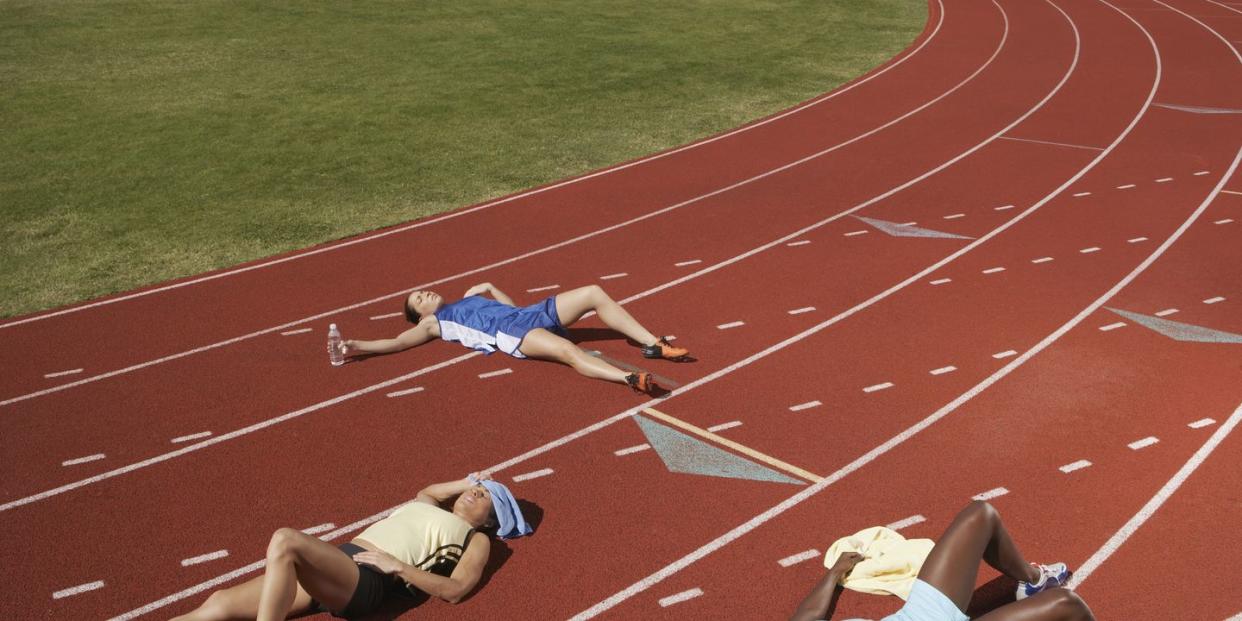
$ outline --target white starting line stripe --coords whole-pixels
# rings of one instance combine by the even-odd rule
[[[856,231],[848,232],[843,235],[847,237],[862,235],[869,233],[867,230],[858,230]]]
[[[1008,350],[1000,352],[991,355],[995,359],[1002,359],[1014,356],[1018,353],[1014,350]]]
[[[1217,296],[1219,297],[1215,297],[1203,300],[1203,304],[1214,304],[1225,300],[1226,298]]]
[[[1091,195],[1091,192],[1081,192],[1073,194],[1073,197],[1083,197]]]
[[[227,557],[229,553],[226,549],[217,551],[185,559],[181,561],[181,566],[185,567],[223,558]]]
[[[1155,316],[1162,317],[1177,313],[1179,310],[1175,308],[1168,308],[1155,313]]]
[[[744,424],[740,421],[731,421],[706,428],[708,432],[716,432],[725,430],[741,426]]]
[[[1139,450],[1155,444],[1159,442],[1159,439],[1153,436],[1150,436],[1145,438],[1135,441],[1127,445],[1131,450]]]
[[[736,321],[730,323],[722,324],[717,326],[716,325],[717,329],[723,330],[738,327],[745,325],[745,322],[741,321]]]
[[[1031,263],[1036,264],[1050,262],[1054,260],[1052,257],[1042,257],[1037,259],[1032,260]]]
[[[695,259],[693,260],[689,260],[680,262],[673,264],[677,267],[683,267],[698,264],[703,261],[700,259]]]
[[[61,466],[70,466],[105,459],[106,455],[101,453],[84,457],[63,461]]]
[[[805,551],[794,554],[777,561],[781,567],[787,567],[818,557],[821,553],[815,549],[810,549]]]
[[[788,409],[795,412],[821,406],[823,404],[817,400],[807,402],[791,406]]]
[[[394,313],[390,313],[373,316],[372,315],[369,319],[373,321],[399,317],[403,316],[405,314],[402,312],[396,312]]]
[[[1006,267],[996,267],[983,270],[982,271],[983,274],[990,274],[1005,271]]]
[[[931,370],[929,373],[932,375],[940,375],[952,372],[957,370],[957,367],[951,365]]]
[[[998,487],[981,493],[979,493],[972,497],[973,500],[984,501],[990,500],[1008,494],[1009,490],[1004,487]]]
[[[703,591],[699,588],[695,588],[660,599],[658,604],[662,607],[666,607],[686,601],[703,595]]]
[[[1188,424],[1188,428],[1197,429],[1209,426],[1214,424],[1217,422],[1211,418],[1205,418]]]
[[[554,470],[550,468],[545,468],[537,471],[515,476],[511,479],[515,482],[519,482],[542,477],[553,474]]]
[[[892,530],[897,531],[910,526],[924,522],[927,519],[921,515],[916,515],[888,524],[887,527]]]
[[[408,389],[391,392],[386,394],[386,397],[390,398],[394,398],[416,393],[425,390],[420,386]]]
[[[1234,219],[1228,218],[1224,218],[1226,219],[1219,220],[1214,222],[1214,224],[1220,225],[1225,224],[1232,223]]]
[[[1199,171],[1198,171],[1192,174],[1195,176],[1201,176],[1206,175],[1210,173],[1210,171],[1205,170]]]
[[[1173,180],[1173,178],[1171,177],[1163,177],[1165,178],[1156,179],[1155,182],[1158,183],[1165,183]]]
[[[44,374],[44,378],[53,378],[76,374],[80,373],[85,369],[80,368],[76,369]]]
[[[85,584],[54,592],[51,597],[54,599],[59,599],[98,589],[105,586],[104,581],[97,581]]]
[[[619,456],[623,456],[650,449],[651,448],[649,444],[642,444],[614,451],[614,455]]]
[[[786,243],[787,246],[792,247],[806,245],[812,243],[808,240],[801,240],[797,241]]]
[[[512,373],[512,368],[506,368],[499,370],[480,374],[477,376],[481,379],[484,379],[508,374]]]
[[[995,211],[1002,211],[1012,209],[1016,206],[1011,204],[1012,205],[1005,205],[997,207],[994,208]]]
[[[1125,185],[1121,185],[1117,186],[1117,189],[1128,189],[1135,188],[1137,184],[1123,184]]]
[[[527,293],[533,293],[557,289],[559,288],[559,284],[554,284],[532,288],[526,290]]]
[[[1127,240],[1128,243],[1137,243],[1145,241],[1149,240],[1148,239],[1147,237],[1138,237]]]
[[[933,280],[928,284],[935,285],[939,285],[951,282],[951,278],[943,278],[941,279]]]
[[[336,528],[335,523],[326,523],[303,529],[301,532],[308,535],[313,535],[332,530]]]
[[[1099,327],[1099,331],[1109,331],[1117,329],[1125,326],[1126,324],[1123,322],[1117,322]]]
[[[943,219],[948,220],[961,218],[966,216],[964,213],[956,213],[958,214],[954,214],[943,216]]]
[[[616,273],[602,276],[598,279],[603,280],[609,280],[622,278],[628,276],[628,273]]]
[[[170,443],[180,443],[195,440],[212,436],[212,431],[205,431],[198,433],[177,437],[170,440]]]
[[[1064,473],[1068,473],[1088,467],[1093,464],[1087,460],[1080,460],[1062,466],[1058,469]]]
[[[817,307],[809,306],[788,311],[788,314],[793,315],[801,314],[814,311],[815,311]]]
[[[283,336],[287,336],[305,333],[311,332],[314,329],[310,328],[301,328],[303,329],[298,329],[287,331],[279,333]]]
[[[863,389],[864,393],[870,393],[890,388],[894,386],[894,383],[889,382],[882,383],[870,386]]]
[[[1100,251],[1102,249],[1098,247],[1089,247],[1080,250],[1079,252],[1083,254],[1088,254]]]

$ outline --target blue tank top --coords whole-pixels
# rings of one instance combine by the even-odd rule
[[[434,314],[438,321],[442,340],[456,341],[467,347],[488,353],[496,352],[496,334],[502,321],[519,310],[513,307],[494,300],[480,296],[471,296],[453,303],[444,305]]]

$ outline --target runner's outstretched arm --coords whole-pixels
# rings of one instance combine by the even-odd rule
[[[368,354],[384,354],[400,352],[422,344],[434,339],[438,336],[438,331],[433,332],[433,326],[436,322],[434,316],[429,315],[421,320],[417,325],[403,332],[395,338],[370,341],[360,340],[347,340],[342,343],[343,353],[347,355]]]

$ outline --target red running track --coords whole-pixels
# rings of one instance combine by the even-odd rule
[[[1211,1],[952,2],[931,2],[927,29],[908,51],[862,79],[795,109],[701,143],[438,219],[2,325],[1,446],[14,472],[0,484],[6,583],[21,586],[0,605],[3,618],[168,617],[197,605],[211,588],[251,576],[273,529],[334,524],[327,536],[341,541],[427,483],[490,466],[502,480],[547,468],[552,474],[511,485],[538,506],[536,536],[497,546],[486,585],[461,606],[427,602],[400,617],[701,617],[783,618],[822,572],[819,559],[783,566],[776,562],[870,525],[923,516],[904,533],[934,537],[973,494],[1004,487],[994,500],[1030,557],[1087,568],[1080,590],[1100,618],[1226,618],[1242,610],[1229,593],[1240,571],[1218,561],[1209,576],[1196,571],[1236,544],[1238,440],[1231,433],[1242,403],[1238,344],[1177,342],[1119,318],[1117,308],[1242,334],[1240,116],[1189,112],[1184,107],[1242,109],[1241,16],[1230,4]],[[430,283],[451,296],[476,281],[492,280],[524,301],[622,272],[602,284],[642,320],[692,347],[698,362],[651,366],[681,385],[658,403],[579,378],[554,365],[478,356],[443,343],[330,370],[321,359],[323,331],[330,320],[357,336],[395,332],[401,292]],[[630,417],[649,407],[701,428],[735,422],[718,435],[811,473],[804,485],[673,474],[651,450],[615,455],[646,440]],[[854,218],[854,214],[960,234],[968,239],[890,237]],[[846,593],[836,618],[886,615],[898,600]],[[586,329],[583,345],[632,364],[636,352],[609,332]],[[984,572],[975,613],[1004,602],[1012,587]],[[1175,588],[1151,590],[1152,566],[1167,567]],[[223,549],[228,557],[187,566],[180,561]],[[100,588],[56,598],[57,591],[102,581]],[[697,589],[701,594],[675,604],[661,599]],[[1058,468],[1081,459],[1092,465],[1065,474]]]

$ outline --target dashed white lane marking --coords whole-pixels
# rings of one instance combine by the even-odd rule
[[[781,567],[787,567],[818,557],[821,553],[815,549],[810,549],[805,551],[794,554],[777,561]]]
[[[936,280],[930,281],[930,285],[939,285],[951,282],[953,280],[950,278],[942,278]]]
[[[659,600],[660,607],[666,607],[686,601],[703,595],[703,591],[699,588],[695,588],[666,597]]]
[[[910,526],[924,522],[927,519],[921,515],[916,515],[888,524],[887,527],[892,530],[897,531]]]
[[[1159,442],[1159,439],[1153,436],[1150,436],[1145,438],[1135,441],[1127,445],[1131,450],[1139,450],[1155,444]]]
[[[950,365],[932,370],[929,373],[933,375],[940,375],[952,372],[958,368]]]
[[[1121,185],[1117,186],[1117,189],[1128,189],[1135,188],[1137,184],[1123,184],[1125,185]]]
[[[81,372],[85,369],[79,368],[75,369],[45,374],[44,375],[45,378],[53,378],[76,374]]]
[[[786,313],[793,315],[801,314],[814,311],[816,310],[816,307],[810,306],[791,310]]]
[[[1225,224],[1232,223],[1233,219],[1229,218],[1225,218],[1220,220],[1214,221],[1214,224],[1220,225]]]
[[[1123,322],[1117,322],[1113,323],[1099,327],[1099,331],[1109,331],[1117,329],[1125,326],[1126,324]]]
[[[1004,267],[996,267],[983,270],[982,271],[983,274],[989,274],[1001,272],[1007,269]]]
[[[1087,460],[1079,460],[1062,466],[1058,469],[1064,473],[1068,473],[1088,467],[1093,464]]]
[[[725,430],[737,427],[743,424],[741,421],[731,421],[729,422],[723,423],[709,427],[708,426],[707,431],[712,432],[716,432]]]
[[[170,440],[170,443],[180,443],[199,439],[209,437],[211,436],[213,432],[209,431],[202,432],[191,434],[174,438]]]
[[[62,466],[70,466],[105,459],[106,455],[101,453],[84,457],[67,460],[62,462]]]
[[[211,561],[227,557],[229,553],[226,549],[217,551],[197,556],[185,559],[181,561],[181,566],[186,567]]]
[[[599,277],[600,280],[609,280],[622,278],[628,276],[628,273],[617,273],[606,275]]]
[[[1197,429],[1209,426],[1214,424],[1217,422],[1211,418],[1205,418],[1193,422],[1188,424],[1187,426],[1193,429]]]
[[[1201,176],[1206,175],[1210,173],[1210,171],[1205,170],[1199,171],[1198,171],[1192,174],[1195,176]]]
[[[301,328],[303,329],[298,329],[287,331],[279,333],[283,336],[287,336],[305,333],[311,332],[314,329],[310,328]]]
[[[897,226],[913,226],[917,224],[917,221],[908,221],[910,222],[901,223]]]
[[[700,259],[692,259],[694,260],[689,260],[675,263],[674,265],[677,267],[684,267],[701,263],[703,261]]]
[[[1039,264],[1053,261],[1054,259],[1051,257],[1043,257],[1031,260],[1031,263],[1035,264]]]
[[[790,242],[785,245],[791,247],[800,246],[809,244],[812,242],[809,240],[800,240],[798,241]]]
[[[54,599],[59,599],[98,589],[106,586],[102,580],[89,583],[54,592],[51,597]]]
[[[399,317],[403,316],[405,314],[402,312],[394,312],[396,313],[391,313],[372,316],[369,319],[373,321]]]
[[[416,393],[425,390],[420,386],[407,389],[391,392],[386,394],[386,397],[390,398],[394,398]]]
[[[1076,193],[1071,196],[1075,197],[1083,197],[1091,195],[1091,192],[1087,191],[1089,192],[1082,192]]]
[[[1177,313],[1179,310],[1175,308],[1168,308],[1155,313],[1155,316],[1162,317]]]
[[[890,382],[883,382],[885,383],[876,384],[865,388],[862,390],[866,393],[870,393],[890,388],[894,386],[894,384]]]
[[[1100,251],[1101,249],[1098,247],[1089,247],[1080,250],[1079,252],[1083,254],[1088,254]]]
[[[1160,178],[1155,180],[1156,183],[1165,183],[1173,180],[1173,178],[1171,177],[1163,177],[1165,178]]]
[[[1017,355],[1018,352],[1014,350],[1004,350],[1006,351],[999,352],[992,355],[993,359],[1002,359],[1010,357]]]
[[[499,370],[480,374],[477,376],[481,379],[484,379],[503,375],[512,373],[512,368],[506,368]]]
[[[641,444],[639,445],[633,446],[614,451],[614,455],[619,456],[623,456],[650,449],[651,448],[649,444]]]
[[[741,321],[732,322],[718,325],[717,329],[723,330],[728,329],[739,327],[745,325],[745,322]]]
[[[1004,487],[999,487],[977,494],[971,498],[974,500],[986,501],[1008,494],[1009,490]]]
[[[1137,243],[1145,241],[1149,240],[1148,239],[1147,237],[1138,237],[1127,240],[1128,243]]]
[[[1218,296],[1207,299],[1203,300],[1203,304],[1213,304],[1227,300],[1225,299],[1227,298]]]
[[[848,232],[843,235],[847,237],[862,235],[869,233],[867,230],[858,230],[856,231]]]
[[[515,482],[519,482],[542,477],[553,474],[554,470],[550,468],[543,469],[528,473],[515,476],[511,479]]]
[[[532,288],[526,290],[527,293],[533,293],[551,290],[558,289],[560,284],[554,284]]]
[[[948,220],[956,219],[960,218],[965,217],[965,213],[959,213],[943,216],[943,219]]]
[[[1011,204],[1009,205],[1005,205],[997,207],[994,208],[995,211],[1002,211],[1012,209],[1016,206]]]
[[[303,529],[301,532],[308,535],[314,535],[335,529],[336,525],[333,523],[325,523]]]
[[[821,406],[823,404],[817,400],[807,402],[791,406],[788,409],[795,412]]]

